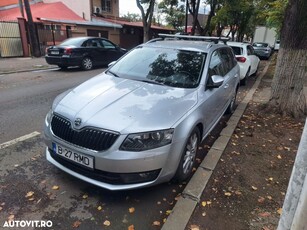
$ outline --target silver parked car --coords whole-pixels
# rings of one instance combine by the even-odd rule
[[[159,35],[162,37],[138,46],[132,50],[101,74],[68,91],[64,92],[55,99],[51,110],[47,115],[45,121],[45,132],[47,160],[64,171],[82,180],[110,190],[122,190],[149,186],[168,181],[173,178],[179,181],[187,180],[191,176],[196,157],[199,144],[215,126],[224,113],[233,111],[240,78],[239,66],[230,47],[223,44],[218,44],[218,38],[210,38],[213,42],[204,37],[195,37],[180,35]]]

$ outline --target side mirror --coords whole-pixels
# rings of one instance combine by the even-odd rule
[[[224,78],[222,76],[218,75],[214,75],[210,77],[209,78],[207,85],[208,88],[218,88],[223,84],[224,80]]]

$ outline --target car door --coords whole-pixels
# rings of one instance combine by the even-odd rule
[[[253,48],[251,45],[248,45],[247,48],[247,53],[248,57],[250,60],[251,66],[251,70],[250,72],[251,74],[256,72],[257,68],[258,68],[259,60],[258,56],[256,56]]]
[[[94,64],[94,65],[98,65],[102,64],[102,57],[103,48],[99,40],[100,39],[88,39],[84,44],[83,46],[85,47],[84,50],[83,55],[85,56],[89,56],[92,60]]]
[[[120,49],[114,44],[107,40],[103,39],[101,39],[101,43],[103,44],[105,56],[104,57],[104,64],[108,64],[112,62],[112,61],[116,61],[118,59],[123,55]]]
[[[225,93],[224,84],[218,88],[212,88],[206,87],[210,82],[210,78],[214,75],[218,75],[223,77],[225,72],[222,61],[221,57],[218,50],[214,50],[209,58],[209,62],[208,66],[206,86],[204,88],[204,90],[200,90],[199,97],[201,109],[204,119],[203,123],[205,124],[205,128],[204,133],[210,132],[211,127],[215,124],[222,114],[221,110],[223,109],[225,97],[224,95]]]

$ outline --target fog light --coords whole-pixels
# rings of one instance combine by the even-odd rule
[[[129,184],[138,183],[142,183],[146,182],[153,181],[157,178],[161,170],[162,169],[157,169],[159,170],[156,170],[145,172],[136,173],[122,174],[120,176],[123,182]]]

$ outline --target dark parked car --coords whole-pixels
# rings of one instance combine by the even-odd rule
[[[253,47],[256,55],[260,58],[269,59],[272,53],[272,49],[269,44],[270,43],[260,42],[255,42],[254,44],[253,42]]]
[[[56,46],[52,46],[47,48],[45,58],[48,64],[57,65],[61,68],[65,69],[69,66],[79,66],[85,70],[89,70],[93,68],[93,66],[103,65],[107,65],[111,62],[116,60],[126,53],[125,49],[121,48],[110,41],[104,38],[88,37],[79,37],[75,38],[70,38],[64,41],[60,44]]]

